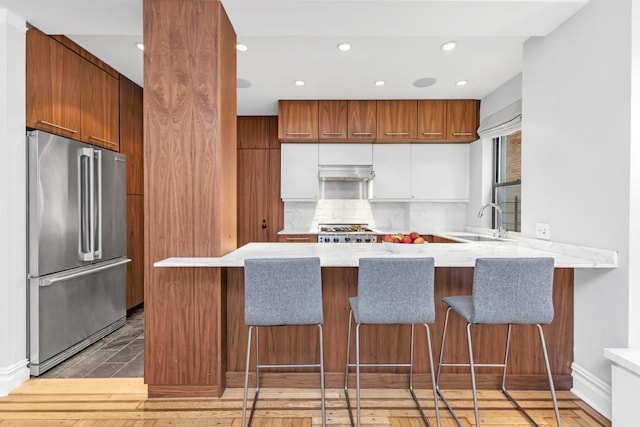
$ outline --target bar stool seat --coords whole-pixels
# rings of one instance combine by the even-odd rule
[[[446,296],[443,300],[448,306],[443,331],[436,383],[438,393],[457,421],[458,425],[462,425],[440,388],[440,378],[442,367],[451,366],[466,366],[470,367],[476,427],[480,424],[475,375],[475,367],[501,367],[503,371],[502,376],[502,392],[525,416],[532,425],[538,425],[510,394],[506,388],[506,377],[512,324],[532,324],[537,326],[556,417],[557,426],[562,426],[543,332],[541,325],[551,323],[554,317],[553,290],[554,258],[478,258],[475,263],[472,296]],[[476,324],[508,325],[504,362],[496,364],[479,364],[474,362],[471,334],[471,326]],[[443,357],[449,316],[452,309],[467,322],[466,332],[469,357],[469,364],[444,362]]]
[[[247,425],[251,425],[260,389],[259,382],[260,368],[320,367],[322,425],[326,427],[323,343],[323,314],[321,269],[320,258],[312,258],[276,258],[246,259],[244,264],[245,286],[245,323],[249,326],[247,348],[242,420],[242,426],[245,426],[247,404],[248,386],[252,331],[255,327],[256,367],[256,388],[248,423]],[[297,364],[260,364],[258,335],[260,326],[286,326],[289,325],[317,325],[319,329],[319,363]]]
[[[347,347],[344,388],[351,424],[360,427],[360,367],[408,367],[410,371],[409,390],[426,425],[430,425],[415,394],[413,385],[414,369],[413,358],[414,328],[417,323],[425,326],[429,357],[431,381],[433,390],[435,411],[438,427],[440,423],[437,394],[435,384],[434,368],[429,325],[435,321],[434,291],[434,258],[361,258],[359,262],[358,279],[358,296],[349,298],[350,310],[347,339]],[[360,363],[360,325],[374,325],[376,324],[411,324],[410,363]],[[356,395],[357,419],[354,423],[349,395],[348,384],[349,371],[352,366],[356,368]],[[352,321],[355,322],[356,364],[350,362],[350,348]]]

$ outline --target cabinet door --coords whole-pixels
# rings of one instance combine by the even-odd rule
[[[372,144],[319,144],[318,153],[318,165],[372,165]]]
[[[278,127],[278,138],[283,141],[293,142],[318,141],[318,100],[279,100]]]
[[[81,57],[60,44],[35,28],[30,28],[26,36],[26,126],[42,130],[75,139],[80,139],[80,105]]]
[[[270,122],[271,117],[265,116],[239,116],[237,119],[237,149],[268,149],[270,143],[271,121]]]
[[[447,100],[418,100],[417,109],[418,112],[417,125],[418,132],[417,137],[420,142],[441,142],[446,139],[447,131]]]
[[[373,199],[378,200],[391,199],[406,200],[410,199],[410,157],[411,153],[409,144],[390,145],[382,144],[383,145],[373,144],[373,166],[375,177],[373,180]]]
[[[447,125],[448,131],[447,140],[450,142],[471,142],[478,139],[477,131],[479,118],[479,101],[475,100],[449,100],[447,103]]]
[[[322,142],[343,142],[347,140],[347,123],[348,113],[346,100],[320,100],[318,104],[319,114],[318,126],[319,140]]]
[[[417,129],[417,100],[385,100],[383,101],[377,101],[377,129],[378,133],[377,142],[408,142],[416,139]]]
[[[284,200],[290,199],[309,200],[317,200],[319,184],[318,175],[318,144],[282,144],[281,153],[281,198]]]
[[[238,213],[238,246],[251,242],[269,242],[269,219],[270,207],[269,200],[270,194],[269,167],[270,161],[268,149],[243,149],[238,151]]]
[[[93,144],[115,151],[119,151],[119,86],[118,79],[87,61],[82,61],[81,122],[81,140]]]
[[[411,148],[411,199],[416,200],[439,201],[464,201],[469,199],[469,158],[470,146],[466,144],[413,144]]]
[[[126,307],[129,309],[138,305],[144,301],[144,215],[143,196],[139,195],[127,195],[127,256],[132,260],[127,265]]]
[[[377,136],[377,102],[374,100],[348,100],[348,137],[351,142],[373,142]]]
[[[143,109],[142,111],[143,95],[142,88],[125,77],[121,75],[119,80],[120,96],[120,106],[119,110],[120,118],[120,152],[127,155],[127,194],[144,194],[143,183]]]

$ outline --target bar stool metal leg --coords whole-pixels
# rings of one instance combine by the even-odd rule
[[[474,406],[474,411],[476,423],[476,427],[480,426],[478,403],[476,386],[475,371],[473,353],[471,335],[471,323],[467,323],[467,327],[466,328],[467,332],[467,336],[469,356],[470,363],[469,364],[471,373],[472,387],[473,398]]]
[[[319,324],[319,339],[320,361],[321,385],[321,402],[322,424],[324,426],[326,426],[326,420],[325,397],[325,386],[324,375],[323,338],[323,328],[321,324]]]
[[[347,337],[346,356],[344,389],[351,426],[355,425],[353,418],[348,389],[348,380],[351,363],[350,360],[350,352],[351,332],[353,315],[353,311],[350,309],[349,317]]]
[[[460,364],[453,364],[443,363],[443,357],[447,332],[449,317],[451,311],[451,307],[449,307],[446,312],[439,357],[437,374],[435,382],[435,389],[450,413],[451,413],[458,426],[462,427],[462,423],[441,390],[439,384],[442,366],[460,366]]]
[[[545,365],[548,377],[554,408],[556,419],[557,426],[560,427],[561,426],[561,422],[557,399],[550,366],[547,350],[542,327],[539,323],[537,326],[539,333],[540,339],[545,361]]]

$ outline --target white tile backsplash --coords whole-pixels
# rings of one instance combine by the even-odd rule
[[[467,203],[390,202],[378,203],[371,203],[367,200],[345,200],[326,199],[315,202],[301,202],[295,201],[285,202],[285,212],[284,221],[286,230],[316,231],[319,223],[366,223],[372,228],[385,231],[402,231],[415,230],[425,233],[442,231],[463,230],[465,226]]]

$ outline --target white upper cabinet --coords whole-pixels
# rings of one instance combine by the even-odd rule
[[[372,165],[372,148],[373,144],[365,144],[361,143],[355,144],[332,144],[319,144],[319,165]]]
[[[411,152],[409,144],[373,144],[373,168],[375,175],[373,182],[373,200],[387,200],[392,199],[399,200],[410,199],[411,194],[410,189],[411,176],[410,169],[411,159],[410,161]]]
[[[470,144],[433,144],[423,145],[411,144],[411,169],[411,200],[440,201],[467,201],[469,197]]]
[[[281,198],[284,200],[292,199],[303,200],[316,200],[318,196],[319,183],[318,178],[318,144],[309,143],[293,144],[288,143],[281,146]]]

